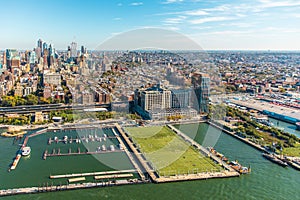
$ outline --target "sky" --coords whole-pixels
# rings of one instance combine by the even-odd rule
[[[49,1],[27,0],[14,0],[12,1],[2,1],[0,9],[0,49],[14,48],[19,49],[34,49],[39,38],[54,45],[55,49],[65,50],[72,41],[76,41],[79,46],[83,45],[90,49],[94,49],[108,39],[125,32],[143,28],[162,28],[180,33],[193,40],[205,50],[300,50],[300,0],[188,0],[83,0],[53,0]]]

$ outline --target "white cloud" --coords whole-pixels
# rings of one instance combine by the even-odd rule
[[[134,2],[129,5],[133,6],[139,6],[143,5],[143,2]]]
[[[279,0],[281,1],[275,0],[259,0],[259,3],[260,1],[262,7],[266,8],[283,7],[287,7],[300,6],[300,1],[298,0],[291,0],[285,1]]]
[[[184,16],[177,16],[179,17],[172,18],[168,18],[164,20],[164,23],[169,24],[179,24],[183,22],[183,20],[184,20],[188,17]]]
[[[123,4],[122,3],[118,3],[117,6],[122,6]]]
[[[209,15],[209,13],[201,9],[199,10],[187,11],[183,12],[184,14],[192,16],[200,16]]]
[[[163,4],[167,4],[178,3],[183,2],[183,0],[167,0],[161,3]]]
[[[122,18],[117,18],[119,17],[112,19],[116,21],[122,20]]]
[[[231,6],[227,4],[223,4],[225,5],[221,5],[216,7],[210,8],[206,8],[202,10],[206,11],[211,12],[217,11],[222,12],[230,10],[230,8]]]
[[[223,21],[232,20],[236,18],[230,17],[205,17],[207,18],[203,18],[191,20],[189,22],[192,24],[201,24],[209,22],[216,22]]]
[[[256,24],[254,23],[245,23],[239,22],[235,22],[233,23],[226,23],[220,24],[221,26],[232,27],[247,28],[252,27]]]

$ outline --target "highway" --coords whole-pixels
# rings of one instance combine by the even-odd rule
[[[0,107],[0,114],[27,114],[34,113],[38,111],[47,112],[55,110],[66,110],[70,109],[75,110],[82,110],[88,108],[105,108],[109,109],[110,108],[110,104],[100,104],[82,105],[78,104],[74,105],[70,104],[46,104],[42,105],[30,105],[11,107]]]

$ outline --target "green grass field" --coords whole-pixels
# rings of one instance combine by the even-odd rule
[[[204,156],[196,150],[167,127],[136,127],[132,128],[126,128],[132,137],[135,143],[137,143],[142,151],[146,157],[153,165],[156,168],[160,175],[165,176],[180,174],[184,174],[201,172],[212,171],[220,171],[221,167],[213,162],[211,159]]]
[[[282,155],[291,156],[300,157],[300,143],[297,143],[295,146],[295,147],[284,148],[282,153],[284,154]]]

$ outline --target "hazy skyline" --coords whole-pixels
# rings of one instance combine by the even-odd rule
[[[299,50],[300,42],[300,16],[299,12],[300,1],[296,0],[272,0],[245,0],[241,1],[233,0],[208,1],[194,0],[164,0],[118,1],[114,0],[108,1],[77,1],[65,0],[39,1],[35,0],[23,1],[2,1],[0,11],[2,15],[0,22],[2,26],[1,30],[0,49],[12,48],[23,49],[33,49],[36,45],[36,41],[40,38],[44,41],[53,44],[56,49],[65,49],[73,41],[77,42],[78,46],[83,45],[90,49],[94,49],[105,40],[119,33],[145,27],[162,28],[175,31],[189,37],[199,44],[204,50]]]

